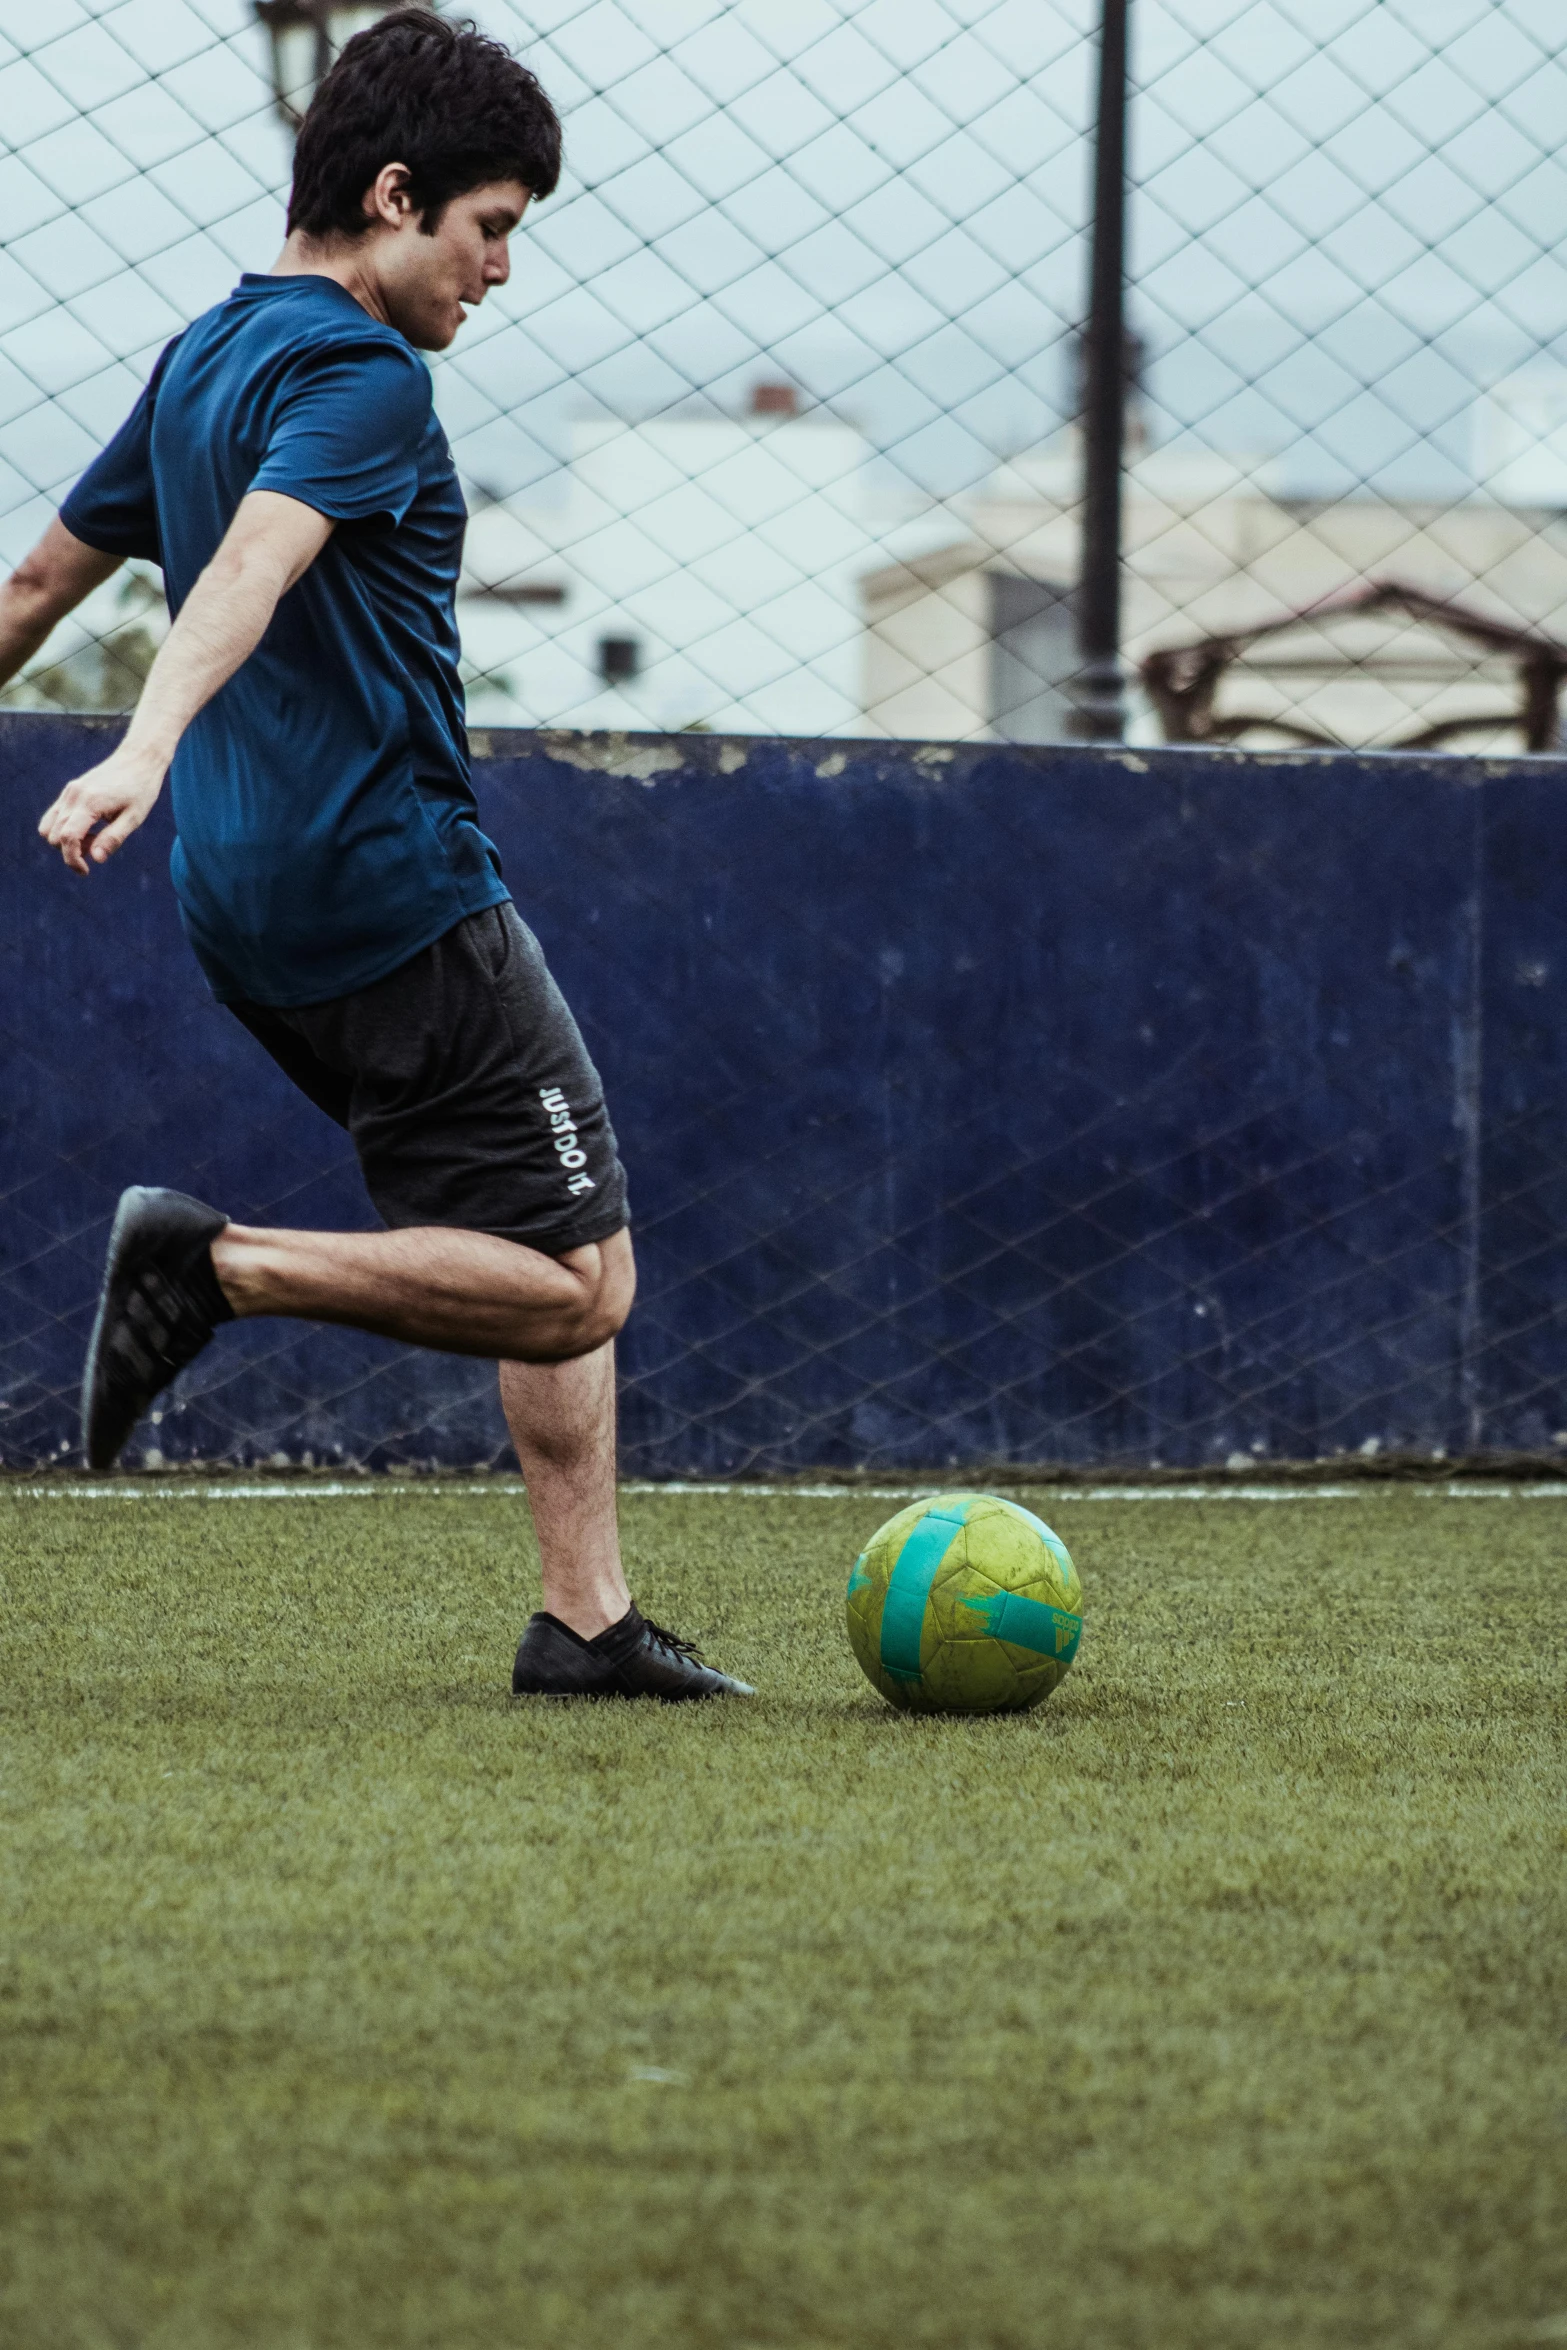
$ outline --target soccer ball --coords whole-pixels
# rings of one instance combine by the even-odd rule
[[[895,1707],[909,1711],[983,1713],[1029,1709],[1049,1695],[1074,1661],[1082,1631],[1080,1580],[1066,1548],[1048,1526],[1023,1507],[998,1497],[957,1493],[922,1500],[898,1513],[881,1528],[853,1566],[847,1592],[847,1631],[857,1659],[870,1681]]]

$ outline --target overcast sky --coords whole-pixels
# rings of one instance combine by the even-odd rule
[[[1054,429],[1066,398],[1065,338],[1082,310],[1092,0],[480,0],[471,11],[533,63],[567,117],[568,177],[517,240],[515,275],[437,368],[440,405],[469,478],[502,494],[548,477],[579,414],[647,415],[694,396],[734,407],[758,375],[782,375],[865,426],[897,480],[948,493]],[[1132,316],[1148,343],[1155,435],[1187,434],[1232,453],[1281,454],[1288,485],[1322,495],[1368,480],[1389,492],[1459,494],[1467,483],[1474,389],[1567,341],[1567,175],[1557,149],[1567,116],[1567,16],[1556,0],[1136,0]],[[0,547],[14,554],[119,418],[163,341],[279,245],[290,148],[270,109],[265,42],[241,0],[0,0]]]

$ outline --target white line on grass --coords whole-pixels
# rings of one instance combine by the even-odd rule
[[[369,1478],[355,1482],[175,1483],[153,1485],[77,1483],[9,1485],[0,1480],[0,1498],[86,1502],[276,1501],[409,1498],[518,1498],[527,1490],[519,1479],[489,1478],[470,1481],[383,1481]],[[1188,1485],[1025,1486],[1008,1489],[1063,1503],[1245,1502],[1274,1504],[1371,1499],[1394,1492],[1434,1500],[1567,1500],[1567,1482],[1508,1484],[1386,1481],[1331,1485],[1202,1484]],[[620,1487],[625,1495],[760,1499],[912,1501],[966,1488],[949,1485],[862,1486],[634,1481]]]

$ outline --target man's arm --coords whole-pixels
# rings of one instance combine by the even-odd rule
[[[199,577],[153,664],[126,736],[108,759],[66,787],[40,821],[39,831],[77,874],[106,861],[150,813],[182,735],[197,713],[243,664],[263,636],[279,601],[316,559],[333,531],[334,522],[298,500],[271,491],[255,491],[244,497],[218,550]]]
[[[115,571],[122,558],[87,546],[56,519],[50,524],[42,539],[0,588],[0,686],[16,673],[40,648],[58,622]]]

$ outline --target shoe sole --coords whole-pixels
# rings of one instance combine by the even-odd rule
[[[739,1690],[703,1690],[688,1697],[662,1697],[654,1690],[512,1690],[512,1705],[525,1706],[719,1706],[728,1697],[754,1697],[755,1691],[741,1686]]]
[[[103,1426],[112,1398],[112,1382],[100,1381],[103,1354],[118,1315],[143,1267],[156,1253],[156,1249],[137,1251],[138,1227],[156,1202],[172,1200],[210,1219],[214,1238],[226,1220],[207,1204],[161,1187],[130,1186],[122,1193],[110,1233],[98,1306],[88,1343],[81,1393],[83,1447],[88,1466],[97,1472],[112,1469],[152,1398],[169,1383],[170,1372],[144,1396],[122,1428]]]
[[[758,1693],[749,1684],[738,1683],[720,1690],[662,1694],[654,1691],[630,1692],[612,1688],[595,1690],[549,1689],[510,1691],[513,1702],[534,1701],[569,1703],[573,1702],[646,1703],[669,1705],[715,1702],[733,1698],[753,1697]]]
[[[108,1322],[111,1296],[130,1230],[148,1194],[146,1187],[131,1187],[122,1195],[110,1235],[101,1290],[84,1366],[81,1402],[81,1417],[87,1466],[96,1472],[112,1468],[135,1426],[134,1420],[115,1443],[109,1444],[101,1431],[95,1431],[93,1421],[93,1394],[102,1344]]]

